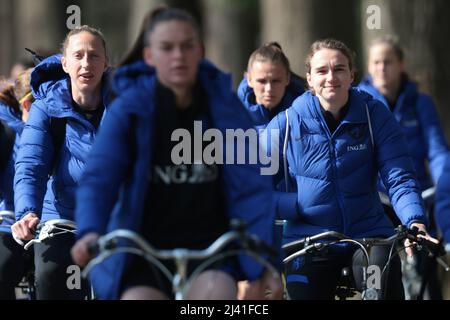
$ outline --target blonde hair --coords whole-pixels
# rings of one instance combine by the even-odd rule
[[[21,104],[26,100],[32,99],[33,102],[34,100],[31,91],[30,79],[33,68],[29,68],[18,75],[17,79],[15,80],[14,87],[14,94],[16,98],[19,102]]]
[[[383,44],[388,46],[393,49],[395,54],[399,60],[399,61],[403,61],[404,59],[404,51],[399,42],[398,36],[390,35],[386,35],[375,39],[371,42],[369,49],[370,48],[374,47],[372,46]]]
[[[290,64],[288,59],[284,53],[279,43],[275,42],[269,42],[264,44],[259,48],[254,51],[251,55],[248,63],[247,70],[249,73],[252,67],[255,62],[265,62],[267,61],[273,63],[278,63],[285,67],[287,73],[290,73]]]
[[[92,35],[99,38],[101,41],[105,52],[105,56],[107,56],[106,43],[104,39],[104,37],[101,31],[95,28],[91,27],[87,25],[82,25],[84,26],[77,27],[71,30],[66,36],[63,42],[61,47],[61,51],[64,56],[71,36],[84,32],[90,33]]]

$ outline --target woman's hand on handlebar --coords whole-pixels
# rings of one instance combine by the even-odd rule
[[[14,223],[11,227],[11,229],[15,236],[19,239],[24,241],[28,241],[34,239],[35,237],[35,231],[40,221],[40,220],[36,214],[32,212],[31,212],[27,214],[22,218],[22,219]]]
[[[78,265],[82,267],[86,266],[89,262],[95,255],[91,252],[91,247],[92,243],[96,242],[100,236],[96,232],[92,232],[85,235],[75,243],[71,250],[71,255],[74,262]]]
[[[439,242],[440,241],[434,238],[429,235],[424,224],[420,223],[414,223],[412,224],[411,225],[411,229],[415,227],[418,229],[419,233],[417,236],[418,238],[422,238],[435,244],[438,244]],[[410,258],[413,254],[412,248],[413,244],[409,239],[406,239],[404,244],[406,249],[405,250],[407,254]]]

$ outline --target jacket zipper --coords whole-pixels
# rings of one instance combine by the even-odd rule
[[[345,235],[347,231],[347,221],[345,213],[344,206],[341,196],[341,191],[338,184],[338,178],[335,153],[335,148],[333,144],[333,138],[340,128],[341,124],[338,126],[333,134],[329,131],[328,126],[324,125],[322,121],[322,127],[324,127],[328,140],[329,150],[332,169],[333,177],[333,183],[335,190],[338,203],[340,208],[343,231]]]

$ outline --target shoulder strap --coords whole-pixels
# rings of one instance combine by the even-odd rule
[[[51,117],[50,120],[50,133],[53,141],[54,151],[53,164],[52,168],[52,172],[54,172],[57,163],[59,158],[61,148],[65,139],[66,134],[66,130],[67,118],[61,118]]]
[[[288,109],[285,110],[286,118],[286,128],[284,140],[283,149],[283,163],[284,173],[286,193],[290,191],[289,184],[289,178],[287,162],[287,149],[289,137],[289,131],[290,127],[289,124],[289,120]]]
[[[372,151],[376,150],[375,149],[375,145],[374,141],[373,132],[372,128],[370,115],[367,103],[366,102],[365,109],[366,107],[366,112],[367,116],[369,129],[371,141],[372,147]]]
[[[1,148],[0,153],[0,171],[3,171],[6,167],[11,156],[11,155],[13,148],[16,135],[13,129],[12,129],[2,121],[0,123],[0,144]]]

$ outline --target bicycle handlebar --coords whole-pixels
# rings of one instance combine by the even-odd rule
[[[0,224],[4,222],[3,221],[8,219],[10,220],[14,220],[15,222],[15,215],[13,211],[6,210],[2,210],[1,212],[0,210]]]
[[[256,252],[262,252],[272,257],[278,256],[278,252],[273,248],[255,236],[247,234],[241,230],[231,230],[222,235],[217,239],[208,247],[202,250],[193,250],[184,248],[166,249],[160,250],[156,249],[151,245],[140,235],[134,231],[123,229],[118,229],[107,234],[101,237],[95,242],[91,244],[89,249],[92,254],[98,253],[97,257],[90,261],[83,271],[83,276],[86,277],[94,266],[102,262],[114,253],[117,249],[118,243],[118,239],[121,238],[132,241],[140,249],[141,253],[147,254],[159,259],[165,260],[170,259],[183,259],[187,260],[192,259],[200,260],[209,258],[217,254],[227,246],[237,240],[241,240],[242,248],[244,249]]]
[[[430,256],[435,257],[438,263],[449,272],[449,268],[442,259],[438,258],[445,254],[445,250],[450,248],[444,248],[442,242],[437,244],[419,236],[424,234],[415,227],[411,229],[409,229],[404,226],[400,226],[396,228],[396,234],[384,239],[380,238],[373,238],[353,239],[341,233],[333,231],[329,231],[291,242],[282,246],[282,248],[286,253],[287,257],[282,261],[286,263],[297,257],[313,251],[318,251],[330,245],[345,242],[351,242],[361,247],[366,255],[367,262],[369,261],[367,252],[364,246],[389,245],[393,243],[393,242],[407,239],[418,244],[419,248],[427,250]],[[316,241],[331,239],[329,238],[334,238],[338,240],[323,242],[318,242]]]
[[[62,233],[66,233],[68,232],[75,233],[76,227],[75,222],[70,220],[64,219],[53,219],[42,223],[38,224],[36,231],[38,235],[38,239],[33,239],[29,241],[24,245],[24,249],[27,250],[35,243],[40,243],[46,239]],[[52,232],[56,230],[62,231],[57,233]]]

